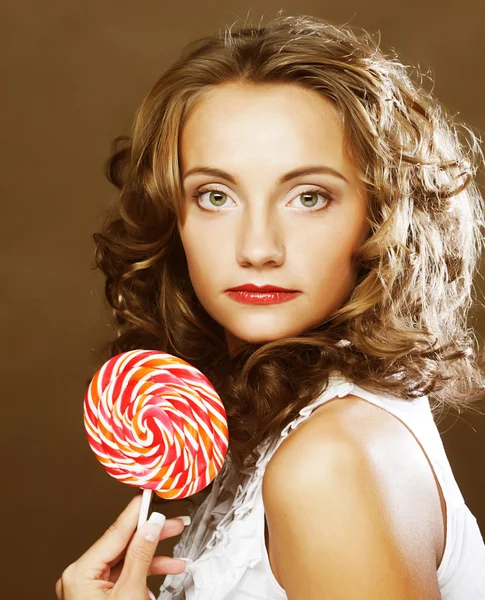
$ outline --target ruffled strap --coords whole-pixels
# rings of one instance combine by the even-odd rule
[[[209,600],[226,598],[235,589],[247,570],[259,563],[262,559],[261,545],[253,543],[260,533],[259,529],[261,520],[254,511],[264,511],[263,502],[257,502],[261,488],[260,482],[262,478],[258,476],[250,479],[245,490],[246,494],[240,494],[229,512],[233,515],[232,521],[225,521],[215,530],[213,539],[215,543],[195,562],[189,566],[190,582],[187,588],[187,600]]]
[[[226,488],[228,469],[224,469],[216,477],[211,491],[191,517],[191,524],[185,528],[178,543],[174,547],[172,556],[176,558],[181,556],[195,561],[207,543],[205,539],[213,527],[213,521],[219,520],[229,508],[232,502],[232,496]],[[156,600],[181,600],[184,596],[184,589],[189,583],[188,578],[191,573],[187,571],[179,574],[168,574],[160,588],[160,594]]]

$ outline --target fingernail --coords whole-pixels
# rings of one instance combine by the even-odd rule
[[[190,525],[191,521],[191,517],[189,516],[178,516],[180,517],[175,517],[182,520],[185,526],[186,526]]]
[[[181,560],[183,560],[186,564],[185,568],[185,572],[187,571],[189,564],[190,566],[193,562],[193,560],[188,558],[176,557],[179,558]]]
[[[153,542],[159,539],[166,518],[162,513],[153,512],[147,522],[141,527],[144,538],[148,541]]]

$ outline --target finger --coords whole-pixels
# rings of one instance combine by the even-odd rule
[[[185,527],[185,526],[182,520],[178,518],[173,518],[169,519],[166,519],[161,532],[160,537],[160,541],[168,538],[173,537],[182,533]]]
[[[142,496],[139,494],[132,499],[124,510],[115,521],[108,529],[75,563],[81,572],[98,568],[102,570],[104,567],[118,560],[125,550],[132,537],[137,525],[138,516],[140,509]]]
[[[170,519],[166,519],[161,533],[159,538],[159,542],[160,541],[173,537],[182,533],[185,527],[183,521],[179,518],[172,518]],[[126,552],[126,547],[123,552],[116,558],[118,558],[117,562],[125,556]],[[115,565],[114,561],[112,564]]]
[[[182,559],[164,556],[154,556],[150,566],[148,575],[154,575],[177,574],[184,572],[186,566],[186,562],[182,560]]]
[[[179,560],[167,557],[154,557],[148,573],[148,575],[157,574],[175,574],[183,571],[183,567],[180,571],[181,564]],[[181,518],[166,519],[159,537],[159,541],[181,534],[185,526]],[[124,558],[126,554],[126,547],[117,559],[116,564],[112,561],[110,570],[109,581],[115,583],[118,579],[122,571],[124,564]],[[155,570],[151,570],[154,564]],[[169,562],[168,561],[172,561],[175,560],[175,563]],[[162,559],[161,563],[158,559]],[[164,570],[166,567],[168,570]]]
[[[147,575],[155,575],[178,574],[184,572],[187,563],[181,559],[165,556],[154,556],[149,567]],[[120,561],[116,566],[111,569],[109,581],[113,583],[117,582],[120,576],[124,566],[124,561]]]
[[[126,553],[123,569],[118,580],[118,585],[124,589],[136,590],[145,586],[149,571],[160,537],[162,529],[166,520],[164,514],[153,512],[149,520],[135,533]]]

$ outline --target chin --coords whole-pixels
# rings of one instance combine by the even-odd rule
[[[282,330],[262,332],[260,327],[257,331],[231,331],[232,335],[239,339],[242,343],[261,344],[267,343],[279,339],[297,336],[300,332],[298,331]]]

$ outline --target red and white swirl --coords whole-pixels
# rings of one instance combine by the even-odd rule
[[[222,468],[228,447],[228,430],[225,410],[221,400],[209,380],[197,369],[185,361],[167,353],[148,350],[134,350],[117,355],[105,363],[92,379],[84,399],[84,422],[90,446],[109,474],[128,485],[152,490],[161,498],[180,499],[193,495],[208,486]]]

